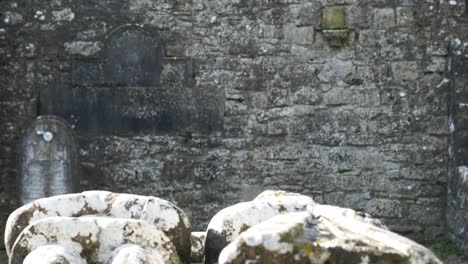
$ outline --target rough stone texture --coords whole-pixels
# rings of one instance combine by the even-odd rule
[[[353,1],[349,0],[303,0],[252,1],[162,0],[108,1],[92,0],[22,1],[6,0],[0,2],[0,130],[0,226],[15,207],[17,164],[17,146],[21,134],[37,115],[43,104],[38,98],[51,86],[66,92],[75,89],[71,74],[75,57],[85,59],[101,52],[104,46],[103,37],[122,24],[141,24],[158,32],[165,45],[165,57],[182,57],[192,60],[192,92],[201,99],[196,105],[202,108],[219,103],[223,128],[213,133],[176,132],[172,133],[140,132],[122,134],[118,131],[88,135],[79,133],[83,171],[82,189],[101,189],[162,197],[175,203],[186,211],[195,224],[196,230],[204,230],[208,221],[216,212],[232,203],[250,200],[263,190],[277,188],[309,195],[316,201],[361,210],[380,218],[393,230],[418,238],[432,238],[441,233],[445,225],[446,190],[448,153],[447,106],[449,91],[445,83],[448,41],[454,35],[464,36],[468,33],[463,1],[407,0]],[[344,5],[350,35],[344,48],[332,49],[319,31],[323,6]]]
[[[455,239],[459,243],[465,254],[468,254],[468,170],[468,136],[467,124],[468,118],[468,63],[466,59],[468,56],[468,38],[463,39],[455,38],[450,42],[450,77],[448,81],[450,80],[451,98],[451,106],[449,120],[451,136],[450,163],[449,169],[448,195],[447,222],[451,237]]]
[[[331,218],[335,217],[340,218],[345,217],[358,221],[372,224],[381,228],[386,229],[379,220],[374,219],[368,215],[350,209],[317,204],[309,197],[295,193],[268,190],[257,196],[253,201],[241,203],[225,208],[216,214],[211,220],[207,228],[205,244],[205,263],[217,263],[219,255],[223,248],[239,236],[242,232],[255,225],[281,214],[306,211],[313,212],[319,212],[324,215]]]
[[[171,239],[172,243],[176,246],[178,254],[183,263],[189,263],[191,246],[190,241],[191,230],[189,221],[185,215],[179,208],[167,201],[154,197],[140,196],[128,194],[119,194],[101,191],[92,191],[79,194],[70,194],[41,199],[37,200],[18,209],[13,212],[8,219],[5,231],[5,244],[7,253],[10,253],[16,240],[27,226],[47,217],[76,217],[105,216],[110,218],[137,219],[148,223],[155,226]]]
[[[18,180],[18,200],[21,205],[28,203],[41,198],[69,193],[78,192],[81,174],[79,170],[78,154],[78,146],[72,128],[63,120],[54,116],[39,116],[27,130],[26,134],[22,141],[21,148],[21,155],[20,174]]]
[[[81,264],[88,264],[77,252],[70,252],[66,247],[58,245],[43,245],[45,246],[40,246],[35,249],[27,255],[22,264],[68,264],[72,263]]]
[[[204,259],[204,247],[206,236],[206,232],[192,232],[191,239],[191,262],[194,263],[202,263]]]
[[[265,191],[252,201],[236,204],[223,209],[212,218],[207,227],[205,243],[205,263],[209,264],[213,263],[217,263],[219,255],[223,248],[240,235],[245,230],[255,225],[271,218],[279,214],[310,210],[317,204],[309,197],[294,193],[289,193],[281,191]]]
[[[65,217],[49,217],[35,222],[24,229],[14,244],[10,257],[10,264],[22,264],[29,254],[35,254],[34,250],[42,246],[51,245],[60,245],[66,248],[66,252],[70,252],[82,257],[88,263],[105,263],[112,256],[115,249],[126,244],[134,244],[148,250],[148,252],[157,251],[160,255],[165,263],[171,263],[176,264],[181,263],[176,250],[170,239],[157,227],[145,221],[140,220],[102,217],[73,218]]]
[[[127,244],[120,247],[114,250],[114,251],[109,258],[104,264],[123,264],[132,263],[163,264],[165,263],[163,258],[159,252],[153,250],[145,249],[140,246]]]
[[[6,263],[4,264],[8,263],[8,257],[5,251],[1,250],[0,253],[0,263]]]
[[[384,229],[345,216],[337,217],[340,212],[323,215],[322,212],[328,213],[333,210],[329,208],[325,211],[303,212],[280,215],[252,227],[243,233],[223,250],[219,258],[219,264],[238,263],[342,263],[354,264],[371,263],[389,264],[393,263],[424,264],[443,264],[432,252],[410,240]]]

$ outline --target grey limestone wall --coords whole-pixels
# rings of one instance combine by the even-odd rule
[[[228,205],[251,198],[266,189],[282,189],[310,195],[317,201],[362,210],[381,219],[395,231],[421,239],[432,238],[445,231],[445,218],[449,138],[448,119],[450,93],[447,76],[447,47],[452,36],[468,32],[464,3],[460,1],[412,0],[353,1],[349,0],[219,0],[161,0],[113,1],[93,0],[13,1],[0,1],[0,133],[0,225],[15,207],[18,144],[22,133],[38,114],[57,114],[75,126],[80,145],[82,189],[96,189],[159,196],[173,201],[188,213],[195,229],[202,230],[216,211]],[[323,14],[330,16],[326,26],[321,23]],[[146,61],[143,68],[135,70],[136,62]]]

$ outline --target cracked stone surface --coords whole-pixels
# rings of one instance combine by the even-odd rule
[[[10,215],[6,228],[5,234],[5,242],[7,253],[10,253],[16,240],[22,231],[29,225],[46,218],[51,217],[84,217],[103,216],[118,219],[134,219],[143,221],[158,228],[168,236],[173,242],[182,261],[186,262],[190,262],[190,223],[184,212],[171,203],[167,201],[155,197],[126,194],[120,194],[102,191],[90,191],[77,194],[71,194],[40,199],[25,205],[18,209]]]
[[[324,215],[322,210],[314,210],[310,212],[302,212],[279,215],[254,226],[242,233],[221,252],[219,259],[219,264],[244,263],[250,262],[257,263],[347,263],[351,264],[374,263],[386,264],[395,263],[422,264],[443,264],[431,251],[412,241],[389,231],[342,214],[341,212]],[[326,208],[328,212],[339,209]]]
[[[171,98],[181,94],[184,100],[198,98],[193,107],[208,108],[216,101],[218,116],[199,116],[207,120],[218,120],[219,131],[208,134],[192,128],[197,122],[189,122],[185,130],[174,133],[120,131],[118,122],[105,124],[111,126],[109,133],[77,134],[83,176],[80,187],[84,190],[105,190],[161,197],[177,205],[189,215],[195,230],[204,230],[214,214],[227,206],[252,199],[266,189],[282,189],[310,196],[318,203],[335,205],[365,212],[379,218],[392,230],[416,239],[431,240],[446,232],[447,182],[450,159],[449,148],[462,155],[458,161],[467,161],[466,146],[459,153],[449,142],[449,100],[462,112],[454,117],[461,126],[454,126],[464,143],[466,136],[466,79],[465,74],[460,74],[457,89],[450,83],[447,45],[454,36],[466,36],[468,23],[464,1],[383,0],[375,1],[334,0],[217,1],[195,0],[31,1],[3,0],[0,4],[0,100],[0,225],[4,226],[9,214],[17,208],[18,147],[23,133],[33,120],[53,103],[98,100],[97,105],[113,111],[117,106],[109,102],[130,99],[132,94],[142,92],[142,102],[130,100],[125,111],[144,117],[160,107],[146,92],[156,90]],[[191,62],[192,73],[185,76],[179,74],[185,67],[164,63],[163,75],[176,80],[191,80],[192,86],[176,89],[169,85],[151,89],[139,87],[98,87],[84,96],[73,82],[77,68],[85,67],[84,78],[98,72],[108,36],[114,30],[128,23],[144,27],[158,33],[165,46],[164,60],[176,58]],[[321,24],[323,11],[332,5],[343,8],[348,35],[343,47],[331,47]],[[456,219],[453,233],[462,240],[467,240],[463,209],[458,210],[464,198],[457,195],[459,176],[449,178],[452,185]],[[63,115],[71,123],[76,123],[77,116]],[[57,91],[57,96],[47,97],[47,90]],[[452,167],[466,166],[465,162]]]
[[[70,217],[50,217],[36,221],[24,229],[17,239],[12,249],[10,257],[10,264],[22,264],[25,259],[31,259],[29,263],[34,263],[36,257],[42,257],[44,252],[43,246],[52,245],[58,245],[63,247],[69,256],[75,257],[80,256],[88,263],[105,263],[110,257],[117,260],[135,257],[143,255],[155,261],[154,263],[161,263],[161,258],[164,263],[171,263],[176,264],[181,263],[174,245],[168,237],[159,229],[154,225],[142,220],[102,217],[82,217],[78,218]],[[127,248],[121,248],[114,252],[119,247],[126,244],[134,244],[139,246],[146,251],[142,252],[133,250],[130,254],[126,254]],[[155,250],[161,255],[150,254]]]
[[[312,198],[298,194],[278,191],[266,191],[250,202],[240,203],[226,208],[217,213],[211,220],[207,228],[205,244],[205,263],[216,263],[220,252],[224,247],[236,238],[242,232],[250,227],[262,222],[279,214],[291,212],[304,211],[316,205]]]

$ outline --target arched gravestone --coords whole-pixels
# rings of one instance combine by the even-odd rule
[[[54,116],[41,116],[36,119],[28,129],[22,143],[20,170],[18,181],[18,189],[19,201],[21,205],[25,204],[40,198],[69,193],[77,192],[79,188],[79,176],[77,146],[72,129],[64,120]]]
[[[104,78],[104,83],[109,85],[120,86],[159,86],[160,82],[160,77],[162,69],[162,62],[164,57],[164,53],[161,41],[158,35],[150,32],[139,27],[129,27],[128,26],[115,29],[108,37],[106,48],[104,52],[104,60],[103,64]]]
[[[164,134],[178,132],[187,132],[206,133],[214,131],[222,131],[224,114],[224,93],[209,94],[201,91],[194,91],[192,83],[192,60],[164,57],[164,48],[163,41],[157,33],[147,28],[137,25],[124,25],[111,31],[103,41],[104,45],[103,50],[93,58],[72,58],[71,87],[59,84],[41,88],[39,109],[41,114],[53,114],[62,117],[71,123],[79,132],[94,134],[117,134],[130,135],[136,132],[148,132],[158,134]]]

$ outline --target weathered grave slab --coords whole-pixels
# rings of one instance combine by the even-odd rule
[[[18,179],[18,194],[20,204],[25,204],[40,198],[57,195],[75,192],[79,190],[79,172],[77,146],[72,128],[63,120],[54,116],[41,116],[36,119],[28,129],[22,143],[20,168],[21,172]]]
[[[123,26],[116,29],[109,34],[104,52],[103,66],[104,84],[115,86],[149,86],[154,87],[159,85],[164,53],[162,42],[159,36],[155,33],[138,26]]]
[[[351,209],[343,208],[332,206],[316,204],[310,197],[295,193],[280,191],[267,190],[258,195],[255,199],[250,202],[239,203],[223,209],[214,216],[208,225],[205,242],[205,263],[217,263],[221,250],[246,230],[262,222],[272,218],[278,215],[296,212],[319,212],[321,216],[333,218],[344,218],[370,224],[383,229],[386,229],[379,220],[374,219],[368,215],[363,213],[357,212]],[[280,261],[276,263],[284,263]]]
[[[157,227],[143,220],[101,217],[82,217],[78,218],[68,217],[49,217],[37,221],[25,228],[16,241],[13,247],[10,257],[10,264],[21,264],[27,258],[30,253],[34,254],[34,250],[47,245],[66,245],[68,253],[75,253],[85,259],[87,263],[103,263],[112,256],[115,249],[127,244],[132,244],[137,245],[150,252],[157,251],[160,255],[165,263],[181,263],[175,247],[167,236]]]
[[[136,219],[144,221],[155,226],[171,239],[176,247],[178,255],[183,263],[190,263],[191,250],[190,237],[191,233],[189,221],[183,211],[171,203],[165,200],[156,197],[114,193],[102,191],[90,191],[77,194],[70,194],[40,199],[25,205],[14,211],[8,219],[5,231],[5,244],[7,253],[11,255],[12,249],[15,242],[20,235],[27,226],[46,218],[53,217],[85,217],[102,216],[112,219]]]
[[[329,213],[334,208],[322,208],[308,212],[299,212],[280,215],[253,226],[241,234],[220,253],[219,264],[234,263],[355,263],[400,263],[423,264],[443,264],[440,260],[428,249],[410,240],[385,229],[383,229],[350,216],[341,214],[341,208],[335,206],[336,213]]]
[[[219,255],[223,248],[236,238],[246,229],[273,217],[277,215],[290,212],[305,211],[316,205],[312,198],[299,194],[280,191],[265,191],[256,197],[253,201],[240,203],[225,208],[217,213],[210,221],[207,228],[205,243],[205,263],[217,263]]]

